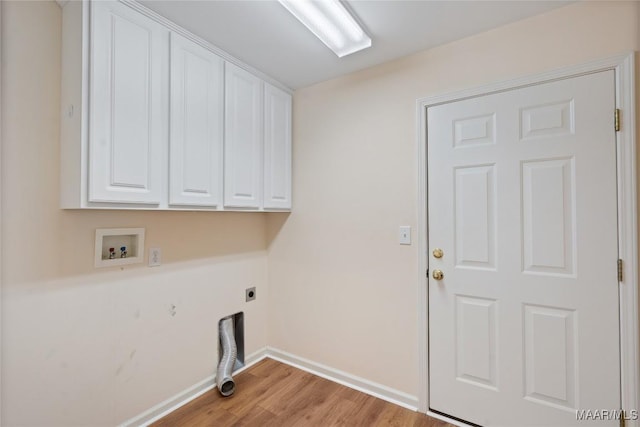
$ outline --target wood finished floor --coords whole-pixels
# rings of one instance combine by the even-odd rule
[[[235,377],[236,390],[233,396],[223,399],[215,388],[153,424],[152,427],[203,426],[283,426],[377,426],[454,427],[449,424],[427,416],[398,406],[270,359],[265,359]]]

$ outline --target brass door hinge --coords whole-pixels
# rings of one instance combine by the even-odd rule
[[[618,281],[621,282],[623,281],[623,261],[620,259],[618,259],[617,263]]]
[[[614,121],[615,131],[620,131],[621,127],[620,122],[620,117],[621,113],[620,109],[615,109],[614,117]]]
[[[621,409],[620,412],[619,423],[620,427],[625,427],[626,423],[626,416],[625,411]]]

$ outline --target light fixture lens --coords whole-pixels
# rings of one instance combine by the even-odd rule
[[[277,0],[340,58],[371,46],[371,39],[358,24],[339,0]]]

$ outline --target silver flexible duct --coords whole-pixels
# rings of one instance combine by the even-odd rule
[[[218,389],[223,396],[229,396],[233,394],[235,390],[235,383],[231,375],[237,356],[237,349],[234,334],[234,328],[233,317],[228,317],[223,319],[219,323],[219,335],[222,348],[222,356],[218,366],[216,380]]]

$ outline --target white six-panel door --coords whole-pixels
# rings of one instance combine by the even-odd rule
[[[171,33],[171,86],[170,119],[169,204],[177,205],[218,206],[221,202],[222,196],[223,146],[223,119],[224,61],[212,52],[177,34]]]
[[[439,269],[445,276],[440,280],[429,278],[429,408],[482,426],[577,426],[576,409],[616,409],[620,407],[620,387],[617,260],[616,143],[613,124],[614,100],[614,72],[608,71],[440,105],[428,108],[428,219],[430,274]],[[442,249],[442,258],[431,255],[435,248]]]
[[[89,155],[89,202],[119,202],[159,204],[162,192],[162,171],[167,137],[166,130],[166,107],[168,87],[167,80],[168,30],[158,23],[117,2],[92,2],[91,62],[90,122],[89,127],[91,145]]]

